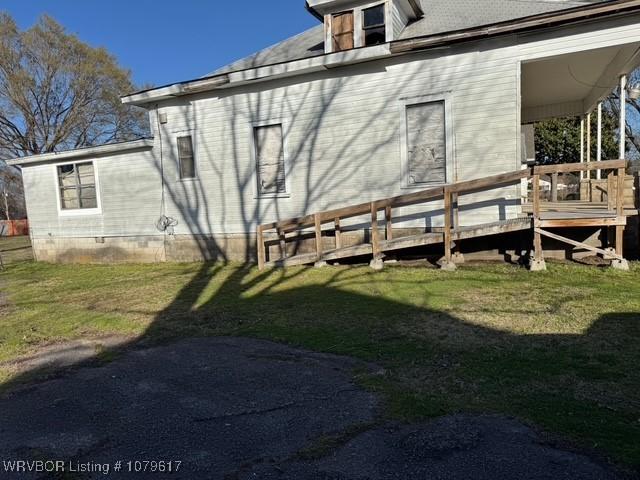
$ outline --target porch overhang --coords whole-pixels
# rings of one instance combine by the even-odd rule
[[[524,62],[521,69],[522,84],[521,89],[522,123],[526,124],[559,117],[582,116],[594,111],[599,103],[611,94],[620,84],[620,77],[629,74],[640,65],[640,42],[637,42],[603,48],[588,50]]]

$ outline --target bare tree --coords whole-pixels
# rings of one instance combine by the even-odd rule
[[[35,25],[24,31],[19,30],[14,20],[7,13],[0,13],[0,195],[0,209],[7,218],[7,210],[15,209],[17,215],[23,203],[20,172],[5,165],[3,159],[46,153],[138,138],[148,134],[147,115],[143,110],[123,105],[120,100],[120,94],[136,90],[129,71],[119,66],[115,58],[102,48],[93,48],[69,33],[51,17],[43,16]]]
[[[0,169],[0,219],[12,220],[26,218],[26,213],[20,171],[16,168],[5,166]]]
[[[66,33],[64,28],[49,16],[43,16],[31,29],[20,32],[10,15],[0,13],[0,158],[17,157],[130,139],[146,134],[146,117],[143,111],[121,104],[119,95],[134,89],[130,72],[120,67],[115,58],[102,48],[93,48],[79,40],[76,36]]]

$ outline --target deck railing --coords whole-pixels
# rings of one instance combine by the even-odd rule
[[[539,166],[492,176],[449,184],[412,193],[315,213],[310,215],[278,221],[257,226],[257,250],[259,267],[264,269],[267,259],[265,236],[267,232],[274,231],[277,236],[281,256],[280,261],[286,260],[287,233],[313,229],[315,236],[315,261],[321,261],[324,255],[323,244],[323,225],[332,224],[335,235],[335,250],[343,249],[342,234],[342,221],[348,219],[361,216],[370,215],[371,250],[374,260],[382,258],[381,237],[379,226],[379,213],[384,210],[385,226],[385,241],[393,241],[393,210],[396,208],[438,201],[444,201],[444,227],[442,231],[444,247],[444,262],[452,262],[452,234],[460,227],[458,201],[460,196],[474,192],[491,190],[526,179],[533,179],[533,226],[540,225],[541,202],[539,193],[540,189],[540,176],[546,174],[555,175],[559,173],[598,170],[614,170],[610,179],[618,185],[615,203],[615,211],[620,218],[624,215],[624,182],[627,160],[613,160],[607,161]],[[536,233],[534,239],[535,251],[542,253],[540,234]],[[617,227],[616,232],[616,245],[622,245],[621,239],[623,228]]]

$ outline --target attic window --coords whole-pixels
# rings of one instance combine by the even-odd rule
[[[333,52],[348,50],[354,48],[354,15],[352,11],[332,15],[332,21],[331,28],[333,43]]]
[[[386,43],[385,4],[379,5],[363,10],[364,45],[368,46]]]

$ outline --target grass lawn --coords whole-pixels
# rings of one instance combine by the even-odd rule
[[[18,262],[32,259],[32,253],[29,236],[21,236],[19,237],[0,237],[0,256],[5,265]]]
[[[404,420],[416,420],[452,412],[499,412],[512,415],[573,439],[581,447],[592,448],[629,467],[640,468],[640,265],[633,265],[631,272],[552,263],[547,273],[534,274],[512,266],[465,267],[452,274],[425,268],[394,267],[378,273],[365,268],[288,269],[265,272],[233,265],[65,266],[23,263],[10,266],[0,277],[0,341],[0,363],[34,351],[42,344],[107,333],[133,334],[149,342],[161,342],[189,336],[240,335],[264,338],[377,362],[386,369],[384,375],[358,377],[361,383],[386,395],[389,416]],[[4,369],[5,383],[11,374]]]

